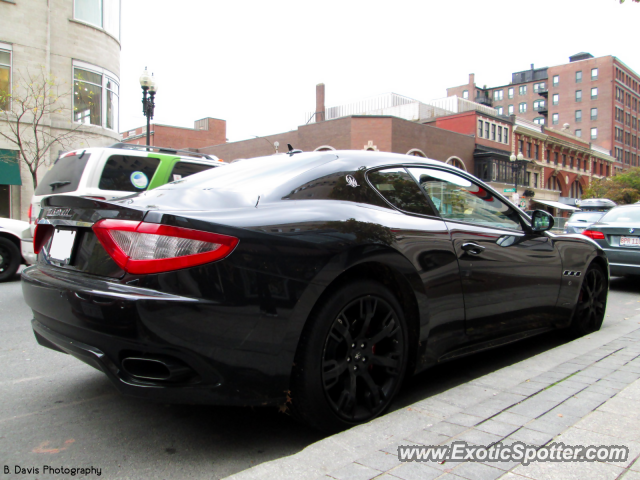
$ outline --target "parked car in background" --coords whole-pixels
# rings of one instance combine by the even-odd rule
[[[196,173],[226,164],[214,156],[174,149],[118,143],[109,147],[100,147],[74,150],[63,154],[58,158],[40,181],[32,198],[29,213],[29,222],[32,226],[32,233],[39,214],[42,199],[54,195],[68,195],[105,200],[112,200],[157,187],[172,181],[176,181]]]
[[[565,224],[563,233],[581,233],[591,225],[600,219],[606,212],[591,211],[579,212],[574,212]]]
[[[593,224],[586,230],[581,233],[596,241],[605,251],[609,261],[611,276],[634,275],[640,275],[640,205],[634,204],[615,207],[608,212],[597,222]]]
[[[12,278],[22,264],[35,263],[35,258],[32,243],[29,239],[30,227],[28,222],[6,218],[0,218],[0,282],[6,281]],[[27,253],[26,259],[23,251]],[[27,255],[31,253],[30,257]]]
[[[34,313],[33,328],[39,344],[72,355],[103,371],[122,393],[163,402],[233,405],[279,405],[312,426],[331,432],[371,420],[387,410],[405,377],[442,362],[563,327],[578,336],[600,329],[604,316],[609,282],[606,256],[599,246],[582,235],[559,236],[549,233],[554,217],[538,209],[529,217],[497,191],[466,172],[434,160],[382,152],[343,151],[292,153],[244,160],[119,200],[110,201],[55,195],[44,200],[34,240],[39,262],[22,273],[23,297]]]

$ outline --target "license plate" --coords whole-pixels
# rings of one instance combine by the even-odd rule
[[[621,236],[620,241],[620,246],[640,246],[640,237],[629,237]]]
[[[69,265],[77,232],[76,230],[61,230],[55,229],[49,253],[51,259],[64,265]]]

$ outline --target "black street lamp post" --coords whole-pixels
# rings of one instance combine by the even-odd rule
[[[517,156],[513,153],[509,158],[512,165],[512,169],[514,174],[514,197],[518,202],[519,198],[517,191],[518,183],[518,177],[522,168],[526,173],[526,167],[529,162],[523,156],[522,152],[519,152]]]
[[[154,100],[157,89],[157,84],[152,74],[148,74],[147,66],[139,79],[143,94],[142,102],[143,106],[143,113],[147,119],[146,140],[146,146],[150,146],[150,121],[153,119],[155,106]]]

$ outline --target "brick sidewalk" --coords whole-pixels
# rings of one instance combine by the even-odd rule
[[[640,315],[628,320],[426,399],[365,424],[317,442],[295,455],[260,465],[227,478],[235,480],[272,479],[276,478],[357,480],[470,479],[582,479],[586,478],[640,480],[640,462],[635,463],[640,451]],[[552,440],[574,445],[627,445],[630,450],[630,459],[624,463],[535,463],[525,466],[519,463],[429,462],[401,463],[397,457],[398,445],[435,445],[461,441],[478,445],[488,445],[500,441],[506,444],[518,440],[531,445],[544,445]]]

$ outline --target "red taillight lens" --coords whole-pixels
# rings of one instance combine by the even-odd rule
[[[100,242],[107,252],[122,269],[131,274],[151,274],[191,267],[219,260],[229,255],[238,243],[238,239],[230,236],[171,226],[124,220],[103,219],[93,225],[93,230]]]
[[[33,205],[31,203],[28,210],[29,225],[30,224],[32,224],[32,209]]]
[[[597,239],[604,240],[605,236],[603,232],[591,230],[585,230],[581,233],[584,235],[595,240],[599,240]]]
[[[36,224],[34,236],[33,241],[33,245],[34,253],[37,254],[41,251],[42,247],[47,243],[53,234],[54,230],[53,225],[45,224]]]

